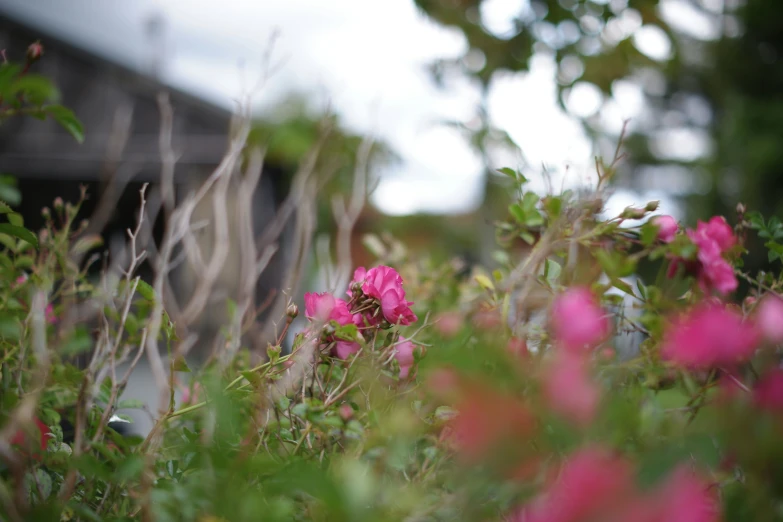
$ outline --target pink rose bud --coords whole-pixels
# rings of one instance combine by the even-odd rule
[[[35,62],[40,59],[43,54],[44,50],[42,45],[39,40],[30,45],[27,50],[26,56],[27,60],[31,63]]]
[[[672,216],[666,215],[662,215],[660,216],[654,216],[650,222],[658,228],[658,239],[666,243],[672,242],[679,228],[677,221]]]
[[[756,323],[761,333],[766,340],[772,343],[776,344],[783,341],[783,300],[777,296],[771,295],[767,295],[761,302],[756,313]]]
[[[339,409],[339,414],[343,421],[347,421],[346,422],[352,418],[354,413],[353,408],[348,404],[342,404]]]

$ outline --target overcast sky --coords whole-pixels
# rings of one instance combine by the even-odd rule
[[[280,30],[274,54],[284,64],[258,98],[260,107],[270,107],[289,91],[306,92],[317,106],[330,102],[351,130],[375,134],[388,142],[403,158],[403,164],[385,175],[373,201],[383,211],[394,215],[421,212],[449,213],[469,211],[481,201],[481,163],[455,131],[432,125],[437,119],[471,120],[479,93],[466,82],[447,93],[434,89],[424,66],[435,58],[456,56],[465,51],[465,40],[458,32],[438,27],[419,14],[411,1],[305,0],[0,0],[0,11],[35,22],[43,28],[78,45],[135,68],[147,68],[152,51],[145,33],[145,20],[156,14],[166,18],[163,80],[226,107],[257,77],[271,32]],[[557,107],[553,65],[545,59],[537,59],[530,73],[511,75],[497,79],[490,95],[490,114],[496,124],[508,131],[532,166],[544,165],[562,171],[568,166],[567,186],[592,177],[591,149],[578,123]],[[526,0],[491,0],[483,16],[499,28]],[[641,99],[631,88],[607,117],[614,126],[639,112]],[[635,204],[652,195],[617,194],[612,206]],[[587,112],[596,103],[592,92],[584,92],[576,105]],[[544,190],[543,178],[533,178],[534,187]],[[677,211],[667,200],[664,210]]]

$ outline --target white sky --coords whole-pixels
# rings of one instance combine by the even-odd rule
[[[145,67],[151,52],[143,27],[146,17],[156,12],[167,17],[164,81],[225,106],[256,80],[271,31],[280,30],[274,55],[285,63],[259,97],[259,107],[271,107],[291,90],[306,93],[322,107],[328,100],[351,130],[375,134],[389,143],[404,158],[402,165],[384,175],[372,203],[389,215],[420,212],[455,213],[470,211],[481,201],[481,163],[456,131],[432,125],[439,119],[471,120],[479,94],[467,81],[446,93],[434,88],[424,66],[435,58],[461,55],[467,45],[459,32],[438,27],[419,14],[411,1],[317,0],[67,0],[0,0],[0,11],[27,18],[73,42],[135,67]],[[557,106],[553,64],[544,58],[534,60],[531,73],[498,77],[490,94],[490,116],[517,142],[527,163],[536,169],[542,165],[561,173],[568,167],[568,178],[554,181],[568,185],[591,178],[592,152],[580,125]],[[635,116],[642,110],[643,97],[634,85],[620,86],[602,119],[608,127],[617,129],[624,118]],[[567,103],[577,112],[589,114],[603,100],[586,85],[573,89]],[[526,0],[493,0],[482,14],[500,32],[510,7],[523,8]],[[636,45],[647,47],[650,55],[666,53],[666,42],[652,29],[642,32]],[[615,210],[632,203],[642,204],[652,196],[621,192],[610,206]],[[677,214],[677,208],[665,198],[662,210]],[[531,179],[536,190],[545,190],[542,177]],[[669,10],[680,16],[675,0],[669,0]],[[238,64],[245,63],[243,74]]]

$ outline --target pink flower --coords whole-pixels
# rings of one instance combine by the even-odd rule
[[[362,267],[357,268],[354,275],[354,279],[351,284],[360,283],[362,292],[366,295],[377,300],[380,304],[381,310],[385,319],[392,324],[408,325],[418,320],[416,316],[409,307],[414,303],[406,301],[402,278],[395,269],[385,266],[380,266],[366,270]]]
[[[579,351],[585,348],[593,348],[607,338],[611,329],[610,320],[605,310],[600,306],[592,292],[587,287],[572,287],[556,298],[552,306],[551,323],[555,337],[565,349],[572,351]]]
[[[666,478],[664,482],[647,495],[639,495],[623,504],[615,515],[607,519],[612,522],[718,522],[720,518],[720,510],[716,493],[703,481],[684,466],[680,466]]]
[[[657,513],[656,522],[718,522],[720,518],[720,510],[716,492],[697,476],[682,465],[668,477],[665,483],[657,492],[657,502],[655,503],[660,511]]]
[[[354,411],[350,404],[345,403],[339,407],[338,412],[343,421],[347,422],[349,420],[353,417]]]
[[[732,365],[749,359],[754,353],[759,337],[754,326],[740,315],[724,306],[706,302],[673,321],[666,333],[661,350],[662,357],[679,365],[692,368],[706,368],[721,365]]]
[[[783,412],[783,369],[775,368],[769,372],[758,381],[753,392],[754,401],[760,407],[772,411]]]
[[[395,348],[394,356],[400,367],[400,373],[399,375],[400,379],[406,379],[408,376],[411,368],[415,362],[414,356],[415,346],[412,342],[401,336],[400,337],[399,341]]]
[[[342,299],[336,298],[330,293],[317,293],[309,292],[304,295],[305,305],[305,314],[308,319],[323,322],[334,320],[339,324],[343,326],[349,324],[353,321],[353,317],[349,310],[346,302]]]
[[[698,249],[696,261],[688,261],[680,259],[674,259],[668,271],[668,276],[673,277],[679,265],[685,263],[686,271],[697,277],[699,284],[703,291],[708,292],[713,288],[723,295],[735,291],[738,283],[731,264],[722,255],[736,244],[736,238],[731,228],[723,217],[715,216],[707,223],[699,221],[696,229],[690,229],[685,232]]]
[[[665,243],[671,242],[674,238],[679,228],[677,221],[672,216],[666,215],[652,217],[651,223],[657,227],[658,231],[658,238]]]
[[[769,295],[760,302],[756,315],[756,323],[761,333],[766,340],[772,343],[777,344],[783,341],[783,300],[773,295]]]
[[[534,418],[525,404],[515,397],[478,386],[474,386],[463,395],[456,408],[458,413],[453,422],[451,436],[462,458],[469,462],[481,461],[491,454],[497,454],[500,444],[516,441],[530,433],[534,426]]]
[[[361,348],[359,344],[355,342],[337,340],[335,344],[335,353],[339,359],[346,360],[349,356],[358,352]]]
[[[738,285],[738,281],[734,273],[734,269],[726,260],[721,257],[717,257],[708,262],[703,263],[699,279],[699,284],[704,291],[708,291],[710,288],[714,288],[720,293],[725,295],[734,291]]]
[[[48,304],[45,310],[45,314],[46,322],[49,324],[56,324],[57,322],[57,316],[55,315],[53,306],[50,302],[50,304]]]
[[[463,317],[457,312],[444,312],[438,315],[434,323],[440,334],[448,338],[453,337],[459,333],[463,325]]]
[[[697,233],[702,232],[719,244],[719,246],[722,253],[732,248],[736,243],[736,238],[732,229],[723,216],[713,216],[707,224],[698,221],[697,228]]]
[[[633,470],[630,463],[602,448],[595,447],[579,450],[563,465],[560,475],[544,494],[522,510],[514,519],[521,522],[574,522],[593,519],[601,520],[601,515],[613,509],[631,493],[633,481]]]
[[[557,354],[543,374],[543,391],[547,401],[552,409],[578,425],[586,426],[595,418],[600,399],[600,391],[590,377],[587,359],[580,354],[565,351]]]

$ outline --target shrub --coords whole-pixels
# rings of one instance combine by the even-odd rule
[[[777,520],[783,498],[783,454],[779,443],[783,420],[783,379],[779,356],[783,310],[779,300],[780,276],[742,272],[745,239],[753,232],[768,240],[771,260],[777,257],[780,222],[739,210],[733,225],[720,216],[686,230],[669,217],[646,220],[658,205],[654,202],[607,219],[600,216],[613,167],[600,167],[600,185],[588,195],[566,191],[541,198],[526,188],[526,179],[513,170],[503,169],[515,199],[498,230],[497,266],[490,272],[475,266],[466,278],[459,262],[442,265],[387,247],[375,267],[351,267],[349,251],[338,249],[337,269],[354,276],[333,292],[304,294],[304,311],[287,301],[263,360],[255,362],[242,343],[253,311],[249,301],[233,303],[221,351],[201,368],[189,368],[181,354],[189,341],[187,316],[167,313],[162,292],[175,245],[188,241],[190,198],[172,210],[162,245],[156,245],[156,279],[149,285],[134,274],[147,247],[130,231],[128,264],[91,281],[86,275],[99,241],[79,234],[83,225],[73,222],[80,203],[54,202],[43,231],[28,231],[9,207],[1,207],[9,222],[0,225],[0,346],[2,354],[0,456],[3,462],[0,498],[4,520],[381,520],[652,521]],[[117,366],[148,357],[161,394],[156,425],[145,438],[120,436],[107,426],[118,408],[141,406],[117,401],[130,377]],[[644,339],[630,357],[613,349],[619,334],[640,332]],[[172,391],[187,372],[193,377],[185,400],[177,405]],[[286,352],[283,342],[301,314],[307,323]],[[229,171],[218,171],[206,182],[227,192]],[[643,263],[659,270],[657,279],[636,277]],[[161,344],[172,359],[170,372],[161,372]],[[747,295],[737,303],[730,301],[743,279]],[[350,233],[352,205],[337,234]],[[231,148],[243,150],[240,130]],[[204,279],[215,278],[207,258]],[[78,355],[88,358],[87,364],[73,365]],[[247,254],[254,269],[258,252]]]

